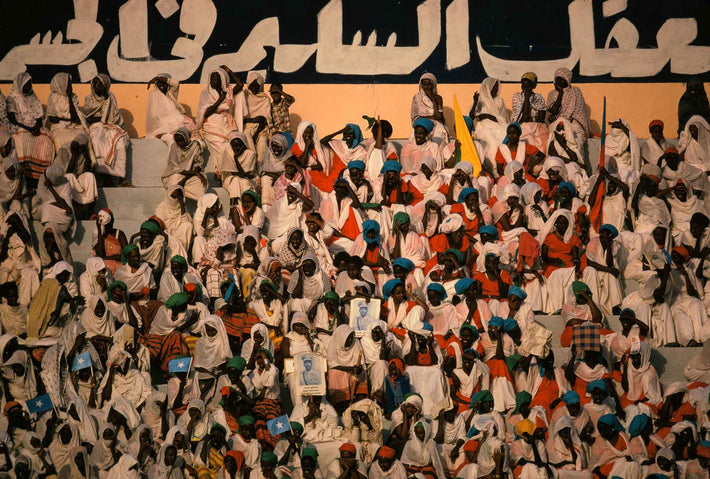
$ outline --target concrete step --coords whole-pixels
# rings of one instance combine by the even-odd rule
[[[123,219],[139,219],[143,221],[153,215],[158,204],[165,199],[166,190],[161,185],[150,187],[120,188],[100,188],[96,208],[110,208],[114,214],[116,220]],[[217,194],[226,210],[229,204],[229,194],[223,187],[213,187],[207,191]],[[186,204],[187,210],[192,216],[196,208],[196,201],[187,199]]]
[[[132,139],[127,168],[127,175],[131,180],[132,184],[138,187],[163,187],[161,178],[167,162],[168,147],[163,141],[154,139]],[[206,165],[206,170],[209,183],[211,187],[218,186],[215,180],[213,163],[207,150],[202,152],[207,160]]]

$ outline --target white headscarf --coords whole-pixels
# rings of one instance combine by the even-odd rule
[[[123,454],[116,465],[110,469],[106,479],[140,479],[140,475],[137,469],[129,470],[135,466],[139,466],[138,462],[135,457],[129,454]]]
[[[552,234],[555,230],[555,222],[561,215],[568,219],[568,227],[564,235],[563,240],[566,244],[570,241],[574,233],[574,217],[571,211],[566,209],[558,209],[549,217],[540,231],[537,238],[541,246],[549,234]]]
[[[97,336],[111,337],[115,332],[114,318],[108,308],[106,299],[98,295],[95,295],[90,297],[84,310],[81,314],[80,320],[87,332],[87,337],[90,338]],[[100,301],[105,305],[105,313],[100,317],[95,314],[95,308]]]
[[[328,175],[332,166],[332,162],[330,155],[326,155],[322,147],[316,126],[311,122],[303,120],[299,123],[296,135],[296,142],[300,149],[305,152],[305,142],[303,138],[303,131],[310,126],[313,130],[313,146],[315,150],[316,157],[323,167],[326,175]]]
[[[232,352],[230,348],[227,333],[223,321],[217,315],[210,315],[205,320],[202,330],[202,336],[195,342],[194,367],[200,367],[208,370],[212,370],[223,364],[233,356]],[[206,330],[207,325],[218,332],[212,337],[208,336]]]
[[[356,338],[351,346],[346,347],[345,344],[350,334],[354,334],[354,330],[349,325],[341,324],[335,330],[328,345],[328,363],[330,367],[341,366],[351,367],[363,362],[362,349],[359,341]]]
[[[145,125],[146,137],[150,138],[154,138],[164,134],[169,134],[183,126],[185,121],[184,114],[184,109],[178,101],[179,89],[179,82],[171,78],[170,74],[164,73],[158,76],[167,80],[168,90],[165,95],[156,86],[149,92],[146,108],[146,118]]]
[[[475,113],[476,116],[483,114],[487,114],[495,116],[499,124],[508,127],[508,113],[503,99],[499,91],[497,96],[493,97],[492,95],[492,91],[495,85],[499,83],[498,78],[486,77],[481,84],[479,99]]]

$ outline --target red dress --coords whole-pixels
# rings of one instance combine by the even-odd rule
[[[480,226],[479,222],[479,218],[476,216],[473,220],[469,220],[466,215],[466,209],[464,203],[456,203],[451,206],[450,214],[459,214],[463,219],[466,233],[473,236],[477,234]]]
[[[341,171],[345,169],[345,165],[338,156],[334,154],[332,160],[332,164],[330,174],[326,175],[325,171],[308,170],[312,185],[324,192],[332,192],[335,180],[339,177]],[[298,158],[304,153],[296,142],[291,148],[292,153]],[[316,157],[316,152],[314,148],[310,153],[312,156]],[[323,159],[317,159],[320,161]]]
[[[571,267],[573,258],[572,251],[574,247],[580,247],[581,243],[579,239],[576,235],[573,235],[569,243],[565,243],[556,233],[550,233],[546,238],[543,244],[548,247],[548,257],[562,259],[565,263],[566,267]],[[546,265],[544,274],[548,278],[552,272],[561,268],[558,266]]]
[[[480,282],[482,286],[482,294],[489,297],[483,299],[499,298],[502,301],[507,301],[507,298],[500,298],[501,295],[499,288],[498,281],[489,279],[487,274],[484,272],[478,272],[474,274],[473,279]],[[501,271],[501,278],[504,283],[508,285],[512,285],[512,278],[507,271]]]

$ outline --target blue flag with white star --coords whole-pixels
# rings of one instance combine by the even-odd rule
[[[89,351],[85,352],[77,355],[74,359],[72,367],[72,371],[76,371],[89,368],[92,366],[92,361],[91,356]]]
[[[169,363],[169,372],[171,373],[184,372],[188,372],[191,364],[192,358],[188,357],[186,358],[182,358],[171,360]]]
[[[287,415],[285,415],[269,420],[266,423],[268,429],[271,435],[274,436],[287,432],[291,431],[289,419]]]
[[[53,404],[50,398],[49,394],[45,394],[26,401],[26,403],[29,413],[37,413],[53,409]]]

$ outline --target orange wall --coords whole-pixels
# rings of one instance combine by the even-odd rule
[[[285,91],[295,96],[297,101],[291,108],[292,126],[294,132],[300,119],[306,119],[317,123],[321,137],[340,128],[349,122],[359,123],[364,128],[366,124],[361,115],[378,115],[389,120],[394,126],[393,138],[406,138],[409,134],[411,100],[417,88],[414,84],[312,84],[308,85],[285,85]],[[662,119],[666,126],[666,137],[674,137],[677,126],[677,105],[685,87],[680,83],[586,83],[577,85],[581,87],[590,110],[594,134],[600,134],[603,95],[607,96],[607,119],[624,117],[639,137],[648,137],[647,124],[655,118]],[[144,84],[114,84],[112,89],[123,112],[131,137],[144,136],[145,107],[148,91]],[[466,115],[472,103],[472,95],[478,88],[479,84],[439,84],[438,89],[444,100],[447,123],[453,126],[453,94],[457,95],[460,107]],[[194,116],[202,86],[197,84],[185,84],[181,86],[179,100]],[[519,84],[502,84],[502,94],[509,109],[513,93],[519,90]],[[49,85],[35,85],[35,90],[45,105],[49,90]],[[74,87],[82,105],[84,96],[89,92],[89,85],[81,84]],[[546,96],[553,84],[539,84],[536,90]],[[0,90],[7,94],[10,88],[10,84],[2,84]]]

